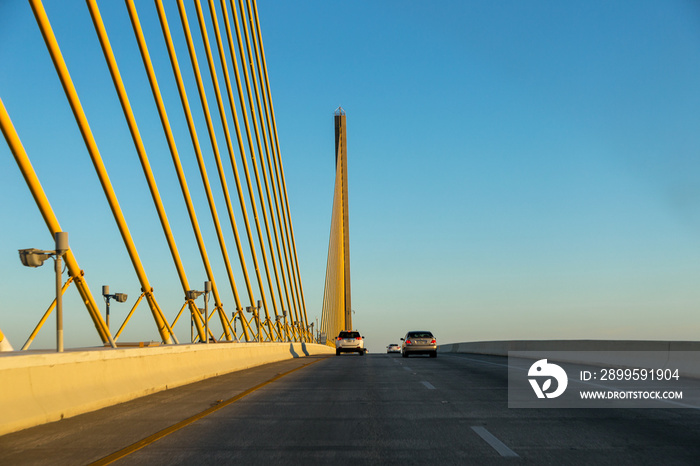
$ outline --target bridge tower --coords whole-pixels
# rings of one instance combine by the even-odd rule
[[[347,163],[347,151],[346,118],[345,112],[340,106],[334,113],[335,129],[335,183],[328,256],[321,327],[321,333],[325,334],[327,343],[332,344],[333,339],[342,330],[353,330],[352,317],[350,275],[349,226]]]
[[[344,311],[345,329],[352,330],[352,317],[350,275],[349,232],[348,186],[347,177],[347,149],[346,126],[346,114],[340,106],[335,113],[335,137],[336,159],[336,171],[341,171],[342,195],[343,246],[344,284]]]

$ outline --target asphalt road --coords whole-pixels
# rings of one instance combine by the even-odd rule
[[[507,404],[507,358],[467,355],[439,355],[436,359],[425,357],[402,358],[398,355],[372,354],[363,357],[351,354],[338,356],[297,359],[244,371],[153,395],[82,416],[0,437],[0,464],[87,464],[121,450],[114,464],[134,465],[197,464],[336,464],[340,465],[563,464],[697,464],[700,459],[700,409],[508,409]],[[123,448],[145,439],[130,451]],[[148,438],[161,430],[160,439]]]

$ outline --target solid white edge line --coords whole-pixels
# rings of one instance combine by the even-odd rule
[[[471,429],[499,453],[503,457],[519,457],[519,455],[517,454],[492,434],[488,430],[482,426],[471,426]]]

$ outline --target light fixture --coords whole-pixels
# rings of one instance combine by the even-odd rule
[[[256,341],[261,341],[262,337],[261,326],[259,315],[259,311],[262,306],[262,300],[257,300],[257,306],[254,305],[250,306],[246,306],[246,312],[252,313],[256,323],[257,333]]]
[[[23,249],[19,250],[20,259],[23,265],[29,267],[34,267],[34,268],[42,266],[45,260],[49,259],[53,255],[54,251],[45,251],[34,248],[29,249]]]
[[[208,316],[208,296],[212,289],[212,282],[207,280],[204,284],[204,291],[192,290],[188,290],[186,293],[186,300],[194,300],[203,294],[205,303],[204,311],[205,331],[205,341],[208,345],[209,341]],[[191,323],[192,326],[192,320]]]
[[[29,267],[41,267],[45,261],[51,257],[55,258],[56,292],[56,312],[57,334],[56,338],[57,346],[57,352],[63,352],[64,348],[63,339],[63,323],[62,300],[62,257],[69,249],[68,236],[68,232],[56,232],[54,236],[55,242],[55,251],[49,251],[41,250],[34,248],[19,250],[20,259],[23,265]]]
[[[104,285],[102,288],[102,294],[105,300],[106,304],[106,324],[108,331],[110,326],[110,299],[114,299],[116,301],[120,303],[126,302],[127,298],[127,294],[121,293],[110,294],[110,290],[108,285]]]

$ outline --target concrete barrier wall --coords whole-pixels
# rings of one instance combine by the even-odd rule
[[[592,340],[515,340],[513,341],[490,341],[455,343],[438,346],[438,351],[442,353],[465,353],[508,356],[508,352],[517,351],[519,357],[538,359],[542,357],[541,352],[547,352],[547,359],[555,361],[586,364],[604,367],[669,368],[678,369],[681,376],[695,378],[700,378],[700,342],[686,341]],[[619,364],[621,360],[625,361],[625,365]]]
[[[281,360],[318,354],[334,354],[334,349],[325,345],[296,343],[218,343],[209,345],[180,345],[139,348],[102,349],[59,353],[3,353],[0,357],[0,435],[106,407],[152,393],[227,373]]]
[[[484,354],[507,356],[508,351],[700,351],[700,342],[688,341],[659,341],[623,340],[512,340],[508,341],[487,341],[456,343],[439,345],[439,352],[450,352]]]

